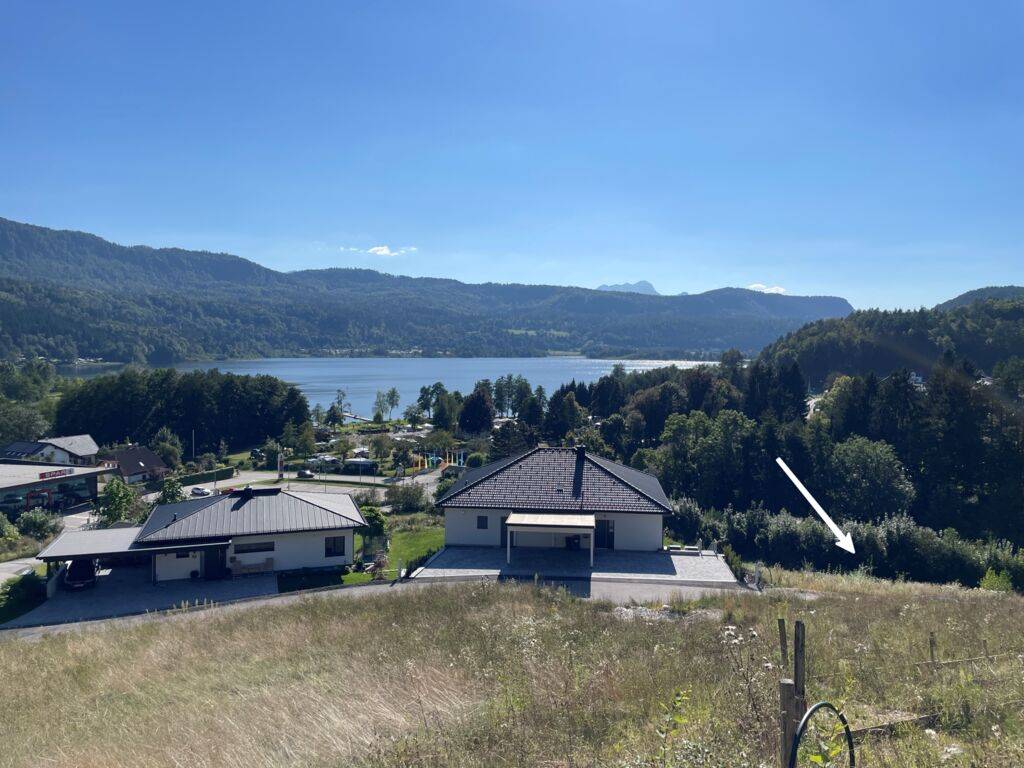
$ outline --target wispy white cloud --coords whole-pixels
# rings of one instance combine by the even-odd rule
[[[747,286],[748,289],[770,294],[786,294],[786,288],[779,286],[771,286],[761,283],[755,283]]]
[[[414,246],[393,247],[386,245],[378,245],[366,249],[348,246],[343,246],[338,249],[346,253],[356,253],[383,258],[389,258],[398,257],[417,252],[418,248]]]

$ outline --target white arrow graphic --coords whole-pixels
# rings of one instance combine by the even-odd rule
[[[787,465],[782,458],[776,458],[776,462],[828,527],[837,539],[836,545],[848,552],[855,553],[852,537],[849,533],[844,533],[819,504]]]

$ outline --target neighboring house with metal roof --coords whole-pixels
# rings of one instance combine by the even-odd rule
[[[539,447],[465,472],[454,485],[436,504],[445,512],[445,542],[447,546],[491,546],[504,548],[510,561],[514,547],[531,547],[590,550],[592,565],[594,549],[657,551],[663,547],[663,517],[673,509],[656,477],[587,452],[582,446],[574,448]]]
[[[345,494],[299,492],[274,488],[248,488],[222,495],[194,499],[155,507],[142,527],[133,528],[66,531],[36,556],[48,564],[82,558],[116,557],[149,558],[153,581],[193,578],[216,578],[260,572],[329,567],[353,563],[354,530],[366,523],[352,498]]]
[[[133,446],[113,453],[112,458],[117,464],[119,473],[124,481],[128,483],[135,483],[161,479],[171,472],[162,459],[150,449],[144,446]]]
[[[71,436],[44,438],[34,441],[15,441],[0,449],[0,459],[11,461],[24,461],[62,465],[89,466],[95,465],[99,447],[89,434]]]

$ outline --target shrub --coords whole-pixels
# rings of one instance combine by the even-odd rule
[[[38,604],[46,599],[46,584],[36,573],[32,572],[13,580],[9,581],[4,585],[0,585],[0,596],[6,595],[6,601],[26,605]]]
[[[1006,571],[996,572],[993,568],[989,568],[982,579],[980,585],[981,589],[1004,592],[1009,592],[1014,591],[1010,576]]]
[[[379,492],[376,488],[370,488],[358,491],[351,496],[355,502],[360,508],[365,507],[375,507],[380,505],[381,501],[381,496]]]
[[[63,522],[56,516],[48,513],[41,509],[37,508],[26,511],[19,516],[16,523],[17,529],[21,534],[40,540],[59,533],[63,528]]]
[[[486,462],[486,456],[482,453],[470,453],[466,460],[466,468],[474,468],[483,466]]]
[[[10,544],[18,541],[20,537],[20,533],[17,527],[4,516],[0,516],[0,544]]]
[[[444,496],[454,485],[457,478],[449,477],[447,478],[443,478],[439,480],[435,489],[435,500],[437,500]]]
[[[402,514],[408,514],[425,511],[431,506],[427,493],[423,485],[412,482],[398,483],[388,486],[384,495],[384,501],[386,505],[390,506],[393,513]]]
[[[405,565],[407,577],[417,569],[419,568],[439,550],[435,548],[427,550],[427,551],[409,560],[409,562]]]
[[[724,510],[702,510],[695,502],[684,500],[677,503],[674,513],[666,519],[666,525],[678,540],[722,540],[740,557],[797,570],[808,565],[816,569],[846,571],[858,566],[866,566],[874,575],[885,578],[905,577],[912,580],[936,583],[957,583],[974,587],[987,578],[993,589],[1008,585],[1024,593],[1024,552],[1008,542],[985,542],[963,539],[953,529],[942,532],[918,525],[907,515],[893,516],[876,523],[851,523],[845,527],[852,535],[857,551],[854,558],[835,546],[833,537],[823,524],[814,517],[797,518],[787,513],[771,514],[759,506],[744,511]],[[994,574],[989,580],[987,570]]]
[[[722,554],[726,562],[730,569],[737,578],[742,581],[745,574],[745,568],[741,557],[726,543],[722,548]]]

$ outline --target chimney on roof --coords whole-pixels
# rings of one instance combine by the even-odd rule
[[[584,444],[579,444],[575,446],[576,456],[577,460],[583,460],[586,455],[586,450]]]

